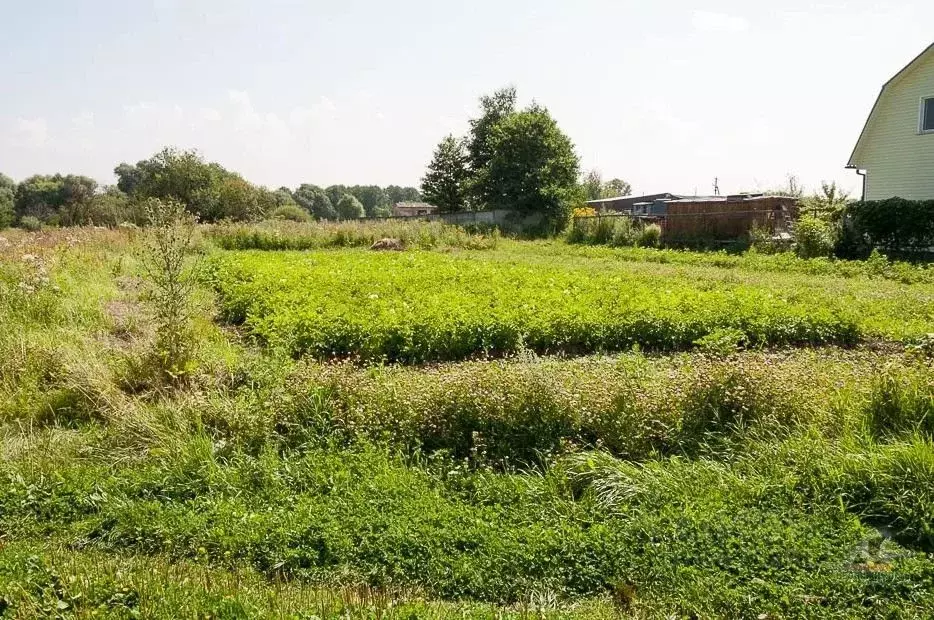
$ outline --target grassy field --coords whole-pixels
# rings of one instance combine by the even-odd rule
[[[934,286],[928,269],[916,266],[571,246],[560,242],[521,242],[443,229],[409,230],[404,252],[377,253],[362,248],[388,231],[272,224],[254,229],[203,229],[190,260],[197,278],[192,304],[192,363],[169,384],[150,372],[157,328],[140,252],[144,231],[63,230],[3,234],[0,243],[0,614],[11,617],[690,618],[928,618],[934,616],[934,340]]]
[[[679,264],[618,260],[611,254],[567,253],[527,244],[512,244],[500,250],[448,253],[425,252],[381,253],[366,251],[283,253],[249,252],[219,256],[212,266],[212,275],[226,319],[245,324],[250,332],[272,347],[325,359],[344,357],[412,363],[507,355],[526,349],[544,354],[625,351],[637,346],[650,350],[684,350],[707,338],[731,338],[750,346],[837,344],[847,346],[870,340],[907,341],[934,330],[934,286],[928,283],[906,284],[893,280],[715,267],[708,264]]]

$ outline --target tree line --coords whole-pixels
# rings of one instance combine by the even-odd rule
[[[418,188],[392,185],[386,187],[333,185],[325,188],[305,183],[294,189],[284,187],[274,190],[252,184],[239,175],[214,162],[207,162],[195,151],[166,148],[149,158],[135,164],[121,163],[114,169],[117,184],[100,187],[94,179],[79,175],[34,175],[18,183],[0,173],[0,228],[17,225],[29,228],[44,225],[92,225],[113,226],[126,222],[141,224],[146,221],[145,202],[150,198],[177,200],[203,223],[225,220],[246,221],[273,218],[300,220],[320,219],[327,220],[389,216],[394,203],[422,200]]]
[[[469,121],[469,133],[464,137],[445,136],[436,148],[421,183],[421,191],[426,201],[437,206],[443,212],[491,209],[510,209],[521,216],[539,215],[550,228],[558,231],[566,225],[574,208],[591,199],[627,195],[632,191],[629,184],[617,178],[603,184],[601,174],[594,169],[581,180],[579,162],[573,142],[561,130],[546,108],[535,102],[521,110],[517,108],[517,93],[515,87],[508,87],[480,98],[480,116]]]

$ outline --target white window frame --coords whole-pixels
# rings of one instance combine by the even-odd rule
[[[921,97],[920,101],[919,124],[919,134],[934,134],[934,127],[925,130],[925,115],[926,103],[930,100],[934,100],[934,94]]]

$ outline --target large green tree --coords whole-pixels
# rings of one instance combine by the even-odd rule
[[[361,218],[365,216],[365,211],[361,202],[352,195],[348,193],[343,195],[338,201],[336,205],[336,209],[339,219],[344,220]]]
[[[485,175],[485,181],[491,189],[489,204],[495,208],[512,209],[523,214],[540,214],[549,232],[561,231],[567,225],[573,206],[582,200],[579,183],[579,161],[572,142],[560,129],[548,111],[543,107],[534,104],[526,110],[510,115],[495,125],[490,137],[491,156]]]
[[[470,129],[466,144],[470,170],[472,174],[471,193],[476,203],[480,206],[490,204],[496,200],[496,188],[490,184],[487,174],[487,168],[494,155],[493,136],[497,125],[516,113],[517,90],[511,86],[499,90],[488,96],[481,96],[480,101],[481,113],[479,117],[470,121]]]
[[[337,213],[333,204],[325,192],[321,188],[311,184],[302,184],[297,188],[293,194],[294,200],[304,209],[317,219],[322,220],[332,220],[337,219]]]
[[[324,191],[332,205],[336,206],[343,196],[350,193],[348,187],[344,185],[332,185],[325,188]]]
[[[385,191],[389,199],[390,206],[394,205],[400,202],[418,202],[423,200],[419,190],[413,187],[404,187],[393,185],[385,187]]]
[[[16,185],[12,178],[0,173],[0,229],[9,227],[14,221],[15,217],[14,206]]]
[[[365,212],[368,217],[384,217],[388,215],[390,211],[390,201],[388,196],[382,188],[374,185],[366,186],[358,186],[348,187],[348,192],[359,200],[363,205]]]
[[[196,215],[203,221],[215,221],[227,218],[238,220],[255,219],[270,211],[273,199],[267,195],[268,191],[250,184],[238,174],[227,170],[218,163],[207,162],[195,151],[170,148],[164,149],[153,156],[134,165],[122,163],[113,170],[118,179],[118,188],[137,199],[156,198],[163,200],[175,200],[184,204],[187,210]]]
[[[467,166],[468,158],[463,144],[452,136],[448,135],[441,142],[436,149],[421,184],[421,190],[424,200],[438,207],[443,212],[456,212],[466,210],[470,176]]]
[[[596,169],[592,169],[584,175],[581,184],[586,200],[598,200],[604,197],[603,195],[604,185],[601,173]]]
[[[44,221],[61,221],[65,224],[82,224],[91,223],[87,213],[97,188],[97,183],[92,179],[78,175],[57,175],[35,175],[26,179],[16,187],[14,202],[14,210],[17,218],[32,216]]]
[[[602,191],[602,198],[612,198],[632,195],[632,190],[631,185],[627,182],[618,178],[614,178],[604,184]]]

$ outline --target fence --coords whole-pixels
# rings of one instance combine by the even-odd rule
[[[782,232],[787,230],[797,214],[797,202],[795,198],[780,196],[764,196],[751,198],[693,201],[689,199],[669,202],[663,227],[665,236],[669,239],[691,239],[736,240],[747,236],[756,227],[767,228],[773,232]]]
[[[586,221],[594,222],[585,226],[599,226],[600,221],[625,218],[638,227],[657,222],[661,226],[666,243],[673,244],[698,242],[731,243],[747,238],[754,228],[764,228],[774,233],[787,232],[797,213],[797,202],[794,198],[779,196],[768,196],[738,199],[690,200],[665,201],[664,214],[648,215],[635,215],[628,213],[611,213],[577,217],[573,222],[576,230]]]

